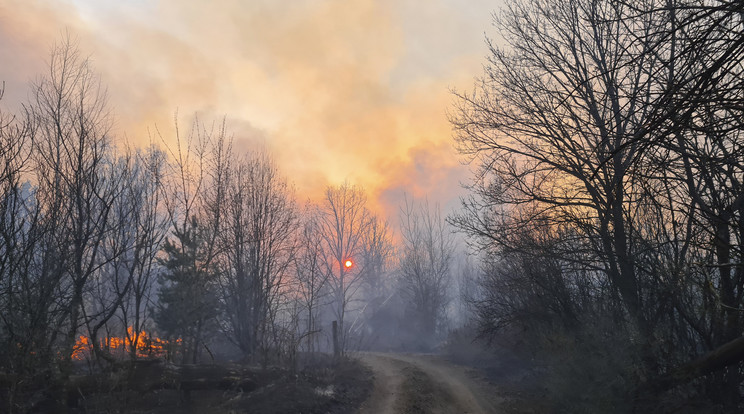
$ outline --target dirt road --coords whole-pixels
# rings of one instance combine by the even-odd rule
[[[367,353],[359,353],[359,359],[373,370],[375,376],[373,393],[360,409],[359,414],[405,414],[426,413],[469,414],[496,413],[499,401],[497,392],[486,383],[478,380],[472,373],[462,367],[451,364],[434,355]]]

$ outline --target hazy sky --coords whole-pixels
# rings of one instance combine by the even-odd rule
[[[499,7],[498,0],[229,0],[209,1],[187,0],[0,0],[0,79],[6,82],[5,106],[26,99],[28,82],[44,70],[51,46],[65,29],[78,39],[83,54],[90,55],[108,90],[110,104],[117,118],[116,135],[135,143],[148,143],[148,130],[156,124],[166,137],[173,134],[173,116],[177,109],[182,126],[187,126],[194,112],[206,123],[226,117],[238,148],[268,146],[301,199],[319,197],[326,185],[345,181],[363,185],[368,190],[373,206],[393,215],[404,192],[452,206],[463,191],[458,183],[468,180],[468,167],[460,165],[447,116],[453,101],[449,88],[470,89],[485,60],[484,35],[492,36],[491,13]]]

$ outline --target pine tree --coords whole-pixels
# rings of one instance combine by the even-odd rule
[[[166,240],[163,250],[167,257],[158,260],[165,270],[160,276],[159,304],[156,310],[155,318],[158,325],[171,341],[181,339],[182,361],[196,363],[205,337],[215,330],[215,321],[218,311],[218,301],[216,291],[216,273],[209,262],[206,236],[204,230],[200,228],[196,219],[192,218],[190,225],[182,231],[178,230],[174,231],[175,241]]]

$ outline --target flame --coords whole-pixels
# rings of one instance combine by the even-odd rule
[[[99,346],[104,349],[108,350],[111,354],[122,356],[127,355],[134,348],[138,358],[165,357],[170,344],[179,345],[183,340],[179,338],[173,341],[165,340],[155,337],[151,337],[148,333],[143,330],[137,334],[131,326],[127,328],[127,334],[124,338],[113,336],[99,339]],[[80,335],[77,340],[73,348],[72,359],[80,361],[86,359],[93,353],[93,345],[91,340],[88,336]]]

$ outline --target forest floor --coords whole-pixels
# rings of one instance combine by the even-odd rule
[[[450,363],[440,356],[425,354],[359,353],[358,356],[363,363],[372,369],[374,376],[374,387],[370,397],[363,403],[359,414],[465,413],[471,414],[490,413],[498,413],[503,402],[498,389],[488,382],[478,370]]]
[[[338,414],[345,413],[376,414],[460,413],[475,414],[486,413],[521,414],[546,412],[545,407],[535,403],[536,390],[527,388],[513,376],[501,370],[490,372],[486,363],[476,364],[443,356],[430,354],[386,353],[360,352],[340,361],[334,361],[331,356],[325,356],[297,371],[277,368],[264,369],[234,364],[192,365],[170,365],[157,361],[142,361],[130,369],[115,373],[74,376],[66,388],[67,400],[39,400],[33,391],[19,398],[14,412],[127,413],[155,414],[168,413],[249,413],[272,414],[294,413],[315,414]],[[6,406],[1,404],[0,414]]]
[[[134,372],[134,376],[110,388],[110,379],[95,387],[95,391],[80,393],[76,406],[67,412],[94,413],[139,413],[144,414],[179,413],[250,413],[273,414],[294,413],[315,414],[338,414],[355,412],[363,401],[367,399],[372,388],[372,373],[366,366],[355,360],[331,362],[330,357],[327,362],[294,373],[288,370],[275,368],[264,369],[236,366],[210,365],[178,366],[176,375],[171,368],[164,373],[161,365]],[[48,407],[39,406],[35,411],[56,412]],[[172,378],[178,378],[179,384],[173,386]],[[226,370],[232,373],[226,377]]]

